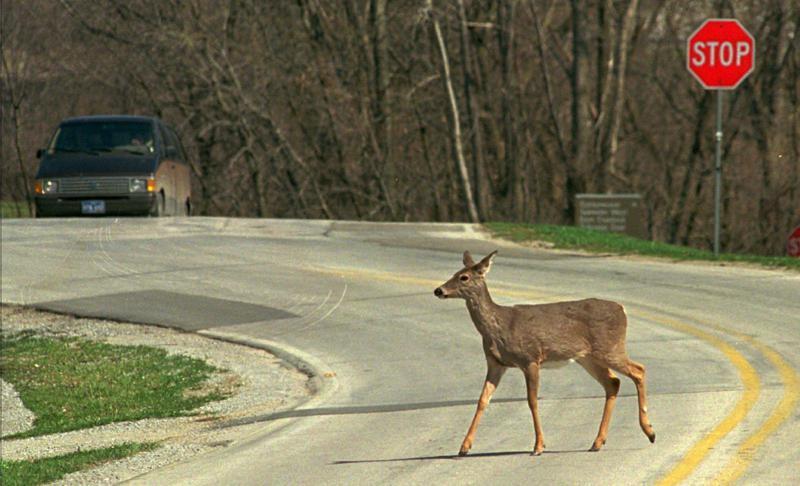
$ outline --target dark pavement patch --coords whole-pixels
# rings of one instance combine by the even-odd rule
[[[146,290],[102,295],[73,299],[37,303],[32,306],[37,309],[86,317],[99,318],[172,327],[190,331],[255,322],[285,319],[299,316],[290,312],[276,308],[231,300],[159,290]]]

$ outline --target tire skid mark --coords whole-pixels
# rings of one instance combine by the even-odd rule
[[[96,247],[97,251],[92,252],[92,260],[94,265],[111,277],[120,276],[113,271],[113,265],[108,265],[102,249],[101,236],[102,229],[97,227],[94,231],[94,240]]]
[[[109,245],[113,243],[112,234],[111,235],[112,226],[118,222],[118,219],[112,224],[107,225],[103,234],[103,238],[100,239],[100,248],[107,262],[121,271],[121,275],[133,275],[139,272],[136,269],[128,266],[114,259],[108,252],[106,248],[105,242],[109,243]]]
[[[327,319],[331,315],[338,309],[344,300],[348,289],[347,283],[344,283],[341,294],[337,302],[331,306],[331,307],[326,313],[321,316],[306,323],[306,324],[297,330],[301,331],[305,331]],[[330,291],[328,295],[329,296],[331,295]]]
[[[312,328],[325,320],[333,314],[343,303],[348,290],[346,281],[343,286],[340,294],[336,302],[331,304],[327,310],[325,308],[330,301],[333,294],[333,289],[329,290],[321,303],[309,312],[293,321],[291,328],[285,331],[276,333],[276,335],[284,335],[290,333],[295,333],[304,332]]]
[[[110,258],[104,249],[102,242],[102,236],[103,228],[98,228],[94,231],[95,235],[94,241],[96,246],[95,247],[97,251],[92,252],[92,259],[95,266],[103,271],[111,277],[118,277],[125,276],[124,272],[120,273],[119,269],[115,267],[113,260],[109,261]]]
[[[102,228],[98,228],[97,235],[100,262],[93,256],[96,265],[110,276],[116,278],[125,278],[129,277],[134,278],[143,277],[147,272],[129,266],[114,258],[108,251],[107,247],[109,247],[116,241],[112,234],[113,224],[118,224],[118,219]],[[165,282],[183,282],[183,279],[172,277],[167,273],[160,276],[160,281]],[[183,247],[172,244],[170,250],[174,251],[184,252]],[[148,242],[144,242],[138,246],[143,249],[151,248],[152,244]],[[137,241],[132,239],[130,242]]]
[[[35,287],[50,280],[51,277],[49,273],[47,276],[30,282],[21,286],[19,292],[22,305],[29,305],[34,301],[33,297],[33,291]],[[56,264],[56,268],[60,270],[64,265],[68,261],[79,246],[81,242],[85,241],[85,238],[89,236],[93,230],[89,229],[90,230],[81,230],[76,238],[71,243],[69,249],[63,257]]]

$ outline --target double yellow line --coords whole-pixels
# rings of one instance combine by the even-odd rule
[[[800,376],[776,351],[750,336],[714,324],[692,319],[703,328],[670,318],[660,317],[633,305],[637,316],[702,340],[721,351],[736,369],[744,390],[732,411],[708,433],[691,447],[683,457],[657,484],[664,485],[675,485],[688,478],[716,445],[742,422],[758,400],[761,387],[758,374],[747,358],[717,334],[722,334],[731,339],[747,343],[767,358],[780,375],[784,391],[782,398],[766,421],[740,444],[735,454],[713,480],[713,484],[730,484],[737,480],[752,463],[755,450],[790,417],[800,398]],[[309,268],[310,271],[359,280],[380,281],[426,287],[432,290],[444,281],[425,279],[403,274],[347,268]],[[495,295],[551,301],[564,300],[553,294],[539,291],[500,288],[491,290]]]
[[[675,485],[688,477],[699,465],[713,447],[745,419],[747,414],[755,404],[760,394],[760,381],[756,371],[747,359],[738,351],[724,340],[712,334],[682,322],[670,319],[664,319],[638,310],[636,314],[658,324],[698,338],[710,344],[720,350],[736,368],[744,390],[732,411],[707,434],[692,446],[679,463],[672,468],[657,484],[662,485]],[[713,482],[719,482],[719,478]]]
[[[713,481],[714,484],[731,484],[739,478],[751,464],[755,455],[755,450],[790,417],[800,398],[800,377],[793,367],[786,362],[778,352],[748,335],[727,329],[711,323],[703,323],[704,326],[723,332],[749,344],[768,359],[772,365],[779,373],[783,385],[784,393],[778,404],[764,423],[740,444],[735,454]]]

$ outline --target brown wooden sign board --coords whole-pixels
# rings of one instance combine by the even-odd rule
[[[622,233],[639,238],[646,239],[650,238],[647,233],[645,208],[640,194],[577,194],[576,199],[576,226],[599,230]]]

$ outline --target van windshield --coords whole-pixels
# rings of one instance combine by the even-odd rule
[[[152,124],[145,122],[109,121],[104,122],[93,122],[71,123],[61,125],[58,129],[49,148],[51,153],[64,152],[75,152],[96,154],[102,152],[122,152],[140,155],[146,155],[154,152],[154,140]]]

